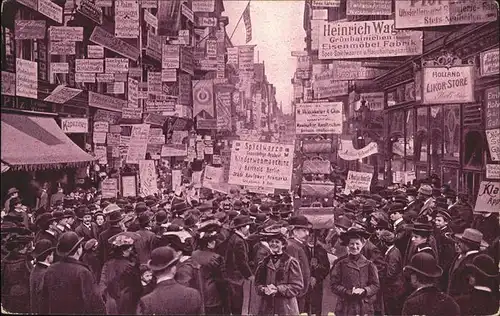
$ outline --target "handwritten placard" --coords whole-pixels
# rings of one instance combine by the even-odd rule
[[[491,159],[494,161],[500,161],[500,129],[493,129],[489,130],[486,130],[486,136],[490,153]]]
[[[492,76],[497,75],[500,71],[499,62],[500,56],[500,52],[498,47],[484,52],[481,52],[480,57],[480,68],[481,76],[485,77],[488,76]]]
[[[139,160],[139,168],[140,190],[140,195],[143,196],[153,195],[158,193],[157,176],[154,161],[152,160]]]
[[[461,65],[463,66],[445,67],[427,67],[423,68],[422,100],[422,104],[437,104],[464,103],[475,102],[474,95],[474,65]]]
[[[489,179],[500,179],[500,165],[498,164],[487,164],[486,167],[486,178]]]
[[[367,191],[369,191],[373,175],[372,173],[349,171],[348,174],[346,181],[346,184],[344,192],[348,194],[356,190]]]
[[[135,175],[122,175],[121,178],[121,192],[123,197],[136,196],[137,194],[137,179]]]
[[[101,184],[101,190],[103,199],[104,198],[113,198],[117,196],[118,190],[118,179],[114,178],[108,178],[104,180],[103,180]]]
[[[46,24],[46,20],[15,20],[15,37],[17,40],[26,39],[45,39]]]
[[[38,83],[38,66],[37,62],[16,58],[16,95],[18,96],[30,98],[37,99]]]
[[[479,191],[474,210],[476,212],[485,212],[500,213],[500,182],[486,181],[482,181],[480,185]]]
[[[486,129],[492,129],[500,127],[500,86],[496,86],[498,87],[494,87],[486,89],[484,93],[484,98],[486,107],[485,120]]]

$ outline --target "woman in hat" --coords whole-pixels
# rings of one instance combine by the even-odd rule
[[[258,312],[259,315],[299,315],[299,310],[297,300],[297,296],[302,290],[304,286],[302,278],[302,274],[299,263],[296,259],[287,254],[284,250],[287,243],[287,237],[283,234],[280,226],[271,226],[266,228],[260,233],[262,238],[267,241],[271,250],[271,255],[268,256],[258,265],[255,276],[255,282],[257,293],[261,296],[261,300]]]
[[[334,265],[331,272],[331,286],[332,290],[338,297],[335,313],[339,315],[374,315],[374,308],[373,304],[376,298],[376,295],[380,288],[378,273],[374,263],[364,257],[361,252],[369,235],[365,230],[354,228],[350,228],[347,232],[343,233],[340,238],[347,247],[348,251],[348,255],[338,260]]]
[[[101,292],[106,299],[106,310],[108,314],[131,314],[135,312],[142,288],[140,278],[139,264],[135,252],[134,243],[139,237],[135,233],[125,232],[111,237],[108,242],[111,246],[110,259],[104,263],[101,274],[100,283],[100,288]]]
[[[35,247],[31,254],[35,261],[35,263],[30,275],[30,301],[31,313],[36,314],[42,313],[40,309],[42,296],[41,295],[42,290],[43,278],[48,267],[53,263],[54,259],[54,252],[55,248],[49,240],[42,239],[36,243]]]
[[[30,273],[33,268],[28,253],[33,239],[31,235],[22,235],[13,233],[8,236],[5,242],[5,246],[8,253],[3,259],[1,263],[1,302],[6,311],[13,313],[30,313]]]

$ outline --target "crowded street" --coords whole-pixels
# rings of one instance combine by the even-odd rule
[[[1,0],[2,49],[1,128],[1,312],[7,314],[80,315],[275,315],[346,316],[403,315],[454,316],[500,315],[500,36],[498,26],[499,0]]]

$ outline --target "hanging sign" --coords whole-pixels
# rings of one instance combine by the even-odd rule
[[[88,100],[89,106],[108,110],[121,112],[123,107],[127,107],[127,101],[109,96],[104,95],[90,91],[88,91]]]
[[[343,102],[318,102],[316,103],[299,103],[296,107],[296,134],[313,134],[317,133],[322,134],[342,134],[342,126],[343,122],[342,115]]]
[[[394,20],[374,20],[370,21],[342,22],[329,22],[321,21],[319,39],[319,48],[318,59],[343,59],[408,56],[421,55],[423,51],[423,31],[406,31],[396,30],[394,24]]]
[[[114,4],[115,6],[115,36],[121,38],[138,38],[140,29],[139,20],[139,5],[138,0],[116,0]]]
[[[335,81],[331,79],[317,79],[313,81],[313,85],[314,99],[323,99],[332,97],[337,96],[348,95],[348,81]]]
[[[315,7],[327,7],[336,8],[340,7],[341,1],[342,0],[312,0],[312,6]]]
[[[15,96],[16,90],[16,83],[15,85],[16,79],[16,75],[17,74],[9,72],[3,71],[1,73],[1,94],[4,95]]]
[[[163,69],[172,68],[176,69],[179,68],[180,64],[180,46],[178,45],[174,45],[164,44],[162,47],[162,67]]]
[[[356,190],[366,191],[370,191],[370,187],[373,175],[372,173],[357,172],[353,171],[348,171],[344,193],[347,194],[354,192]]]
[[[491,158],[492,161],[500,161],[500,129],[496,128],[498,129],[485,130],[487,140]]]
[[[371,142],[365,147],[360,149],[356,149],[353,147],[352,140],[348,139],[339,139],[338,154],[341,159],[349,161],[358,160],[372,155],[378,153],[378,146],[376,142]]]
[[[102,197],[105,198],[115,198],[117,197],[118,189],[118,179],[114,178],[107,178],[101,182],[101,189]]]
[[[52,62],[54,63],[50,63],[50,73],[54,74],[59,73],[69,73],[69,64],[66,62]]]
[[[215,8],[215,0],[192,0],[192,11],[195,12],[214,12]]]
[[[38,12],[39,12],[49,18],[61,24],[63,23],[63,8],[49,0],[38,0]]]
[[[163,144],[162,146],[161,153],[161,157],[183,157],[187,155],[187,145],[185,144]]]
[[[176,82],[177,80],[177,70],[175,69],[162,69],[161,74],[161,81],[164,82]]]
[[[96,74],[94,73],[75,73],[75,82],[84,83],[94,83],[96,80]]]
[[[229,180],[228,184],[242,185],[259,186],[289,190],[291,186],[292,171],[293,165],[294,145],[283,145],[271,143],[244,141],[235,141],[231,150],[231,154]]]
[[[129,65],[129,60],[126,58],[106,58],[105,61],[106,73],[128,73]]]
[[[107,91],[105,91],[109,94],[123,94],[125,89],[125,85],[124,82],[111,82],[113,83],[109,83],[106,85]]]
[[[385,73],[385,70],[373,68],[363,67],[361,62],[335,60],[331,62],[331,68],[327,70],[321,74],[317,75],[317,79],[323,79],[324,75],[336,81],[350,80],[373,79]]]
[[[154,195],[158,193],[157,178],[156,170],[155,165],[153,160],[138,160],[139,165],[140,195],[144,197],[150,195]]]
[[[127,88],[128,106],[131,107],[137,107],[139,106],[138,99],[138,81],[134,79],[129,77],[128,80],[127,84]]]
[[[137,107],[124,107],[122,110],[122,119],[141,119],[142,117],[142,109]]]
[[[500,85],[495,87],[489,88],[484,91],[485,113],[485,123],[486,129],[491,129],[500,128]]]
[[[211,80],[192,80],[193,105],[194,111],[193,116],[197,116],[200,112],[204,111],[212,117],[214,116],[214,103],[213,88],[213,84]]]
[[[149,133],[150,124],[133,124],[132,127],[131,137],[127,151],[126,162],[127,163],[137,164],[139,161],[144,159],[146,155],[147,144]]]
[[[423,73],[422,82],[422,104],[442,104],[475,102],[474,95],[474,65],[462,65],[460,66],[451,66],[453,67],[437,66],[425,67],[422,69]]]
[[[498,164],[487,164],[486,167],[486,178],[489,179],[499,179],[500,181],[500,165]]]
[[[61,130],[65,133],[88,133],[88,119],[86,118],[61,118]]]
[[[181,7],[181,11],[182,15],[184,15],[189,21],[193,23],[194,21],[194,14],[192,10],[188,8],[185,4],[182,4]]]
[[[135,47],[117,38],[112,34],[100,27],[98,26],[94,28],[89,40],[95,43],[103,46],[123,56],[136,61],[140,55],[140,51]]]
[[[346,10],[348,16],[351,15],[355,16],[366,15],[370,16],[391,15],[392,13],[392,0],[347,0],[346,5],[347,5]]]
[[[233,88],[229,86],[218,85],[215,90],[216,112],[216,124],[217,130],[226,130],[231,131],[232,127],[231,122],[232,95],[231,95]]]
[[[136,175],[121,175],[121,187],[122,195],[123,197],[127,197],[131,196],[133,197],[137,196],[137,179]]]
[[[66,102],[75,97],[83,91],[80,89],[72,88],[61,85],[59,85],[52,91],[50,95],[45,98],[44,101],[62,104]]]
[[[16,96],[37,99],[38,85],[38,66],[37,62],[26,60],[20,58],[16,58]]]
[[[115,77],[114,74],[110,73],[98,73],[100,74],[96,74],[96,76],[97,82],[106,83],[111,83],[115,81]]]
[[[158,29],[158,18],[154,15],[148,11],[146,10],[144,10],[144,21],[148,24],[150,25],[156,29]]]
[[[454,0],[397,0],[395,3],[395,21],[397,29],[412,28],[422,28],[440,26],[465,24],[489,22],[497,20],[498,5],[493,1],[462,0],[458,1]]]
[[[198,16],[197,19],[197,23],[196,23],[198,27],[213,27],[217,26],[217,18],[213,17],[204,17]]]
[[[78,73],[103,73],[104,71],[104,64],[102,59],[76,59],[75,64],[75,71]]]
[[[476,212],[483,212],[500,213],[500,182],[486,181],[481,181],[481,182],[474,210]]]
[[[67,42],[62,41],[58,42],[50,42],[49,47],[49,54],[54,55],[75,55],[76,51],[76,49],[75,42]]]
[[[78,27],[58,26],[50,26],[49,29],[49,37],[51,41],[68,41],[72,42],[79,41],[83,41],[83,27]]]
[[[14,32],[16,40],[29,39],[45,39],[46,25],[46,20],[16,20],[15,23],[15,32]]]
[[[499,75],[500,71],[499,63],[500,55],[500,51],[498,47],[484,52],[481,52],[480,57],[480,72],[482,77]]]

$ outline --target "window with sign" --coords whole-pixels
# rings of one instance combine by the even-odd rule
[[[415,136],[415,155],[416,161],[420,161],[424,162],[427,161],[428,149],[428,140],[429,136],[428,127],[428,107],[421,107],[417,109],[417,118],[416,116],[417,124],[417,130]]]
[[[448,160],[459,161],[460,153],[460,105],[452,104],[454,105],[445,105],[443,115],[444,125],[443,132],[444,144],[444,148],[443,159]]]
[[[443,108],[440,104],[439,106],[432,106],[430,109],[430,145],[429,149],[431,161],[431,173],[439,174],[440,168],[441,159],[443,150],[442,151],[443,143]]]

